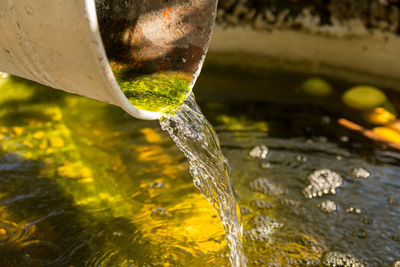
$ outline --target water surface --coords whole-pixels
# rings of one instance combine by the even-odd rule
[[[158,123],[133,119],[115,107],[39,86],[16,78],[1,80],[0,111],[0,266],[184,266],[230,266],[229,250],[218,214],[193,184],[186,158]],[[311,97],[302,93],[299,86],[308,76],[291,73],[264,73],[231,69],[222,71],[213,66],[206,66],[195,89],[199,106],[215,128],[224,154],[231,164],[233,183],[242,206],[244,229],[244,250],[250,266],[338,266],[341,261],[357,266],[389,266],[400,259],[400,179],[400,153],[376,143],[340,126],[336,120],[343,117],[361,123],[361,115],[346,108],[340,101],[340,94],[354,83],[328,80],[336,90],[329,100]],[[324,186],[305,190],[316,181],[324,181]],[[315,197],[307,192],[317,192]]]

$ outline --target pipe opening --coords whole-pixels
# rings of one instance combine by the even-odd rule
[[[197,77],[207,50],[215,18],[216,0],[96,0],[96,6],[101,36],[110,64],[120,88],[131,103],[137,108],[149,111],[167,113],[181,103],[189,93]]]

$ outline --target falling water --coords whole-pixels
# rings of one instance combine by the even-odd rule
[[[190,95],[175,113],[175,115],[168,117],[163,117],[160,121],[162,129],[168,132],[181,151],[185,154],[190,164],[190,172],[194,180],[195,185],[207,198],[211,203],[218,214],[224,228],[226,239],[231,251],[230,255],[230,259],[232,266],[246,266],[247,261],[244,255],[242,240],[243,226],[240,206],[233,188],[230,176],[229,165],[227,161],[222,153],[217,135],[211,125],[201,112],[195,101],[194,96]]]

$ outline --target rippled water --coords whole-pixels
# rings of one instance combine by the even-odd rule
[[[242,242],[243,228],[242,217],[239,203],[237,199],[230,175],[230,167],[228,162],[222,153],[217,135],[211,125],[202,114],[194,99],[194,95],[190,95],[176,112],[175,116],[163,117],[160,122],[162,129],[168,132],[181,151],[183,152],[189,161],[190,167],[190,172],[194,180],[195,186],[205,195],[219,215],[226,234],[226,239],[231,251],[230,256],[230,261],[233,266],[247,266],[247,260],[244,255]]]
[[[116,107],[61,92],[11,77],[0,82],[0,266],[230,266],[230,253],[221,221],[210,203],[193,184],[187,159],[157,122],[135,120]],[[361,114],[349,110],[341,104],[340,94],[354,83],[329,80],[337,93],[330,96],[329,100],[309,97],[296,88],[309,76],[290,73],[264,73],[213,67],[207,64],[195,88],[196,100],[218,135],[222,151],[232,167],[231,176],[241,204],[243,219],[243,247],[249,266],[394,266],[400,261],[400,166],[400,152],[381,145],[342,127],[336,120],[343,117],[359,123],[363,120]]]

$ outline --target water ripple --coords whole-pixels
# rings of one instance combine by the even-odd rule
[[[27,227],[20,226],[13,222],[9,221],[4,221],[4,220],[0,222],[0,245],[7,244],[9,244],[19,242],[25,240],[29,235],[29,229],[31,228],[25,228]]]
[[[22,254],[25,262],[31,264],[45,265],[56,264],[62,257],[62,249],[57,245],[51,242],[47,241],[33,240],[23,243]]]
[[[113,264],[117,264],[116,257],[116,256],[118,252],[114,249],[110,249],[105,251],[100,251],[96,253],[93,257],[85,262],[85,266],[91,267],[104,266],[108,266]]]

